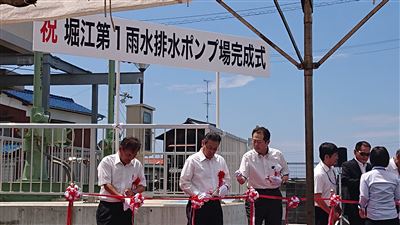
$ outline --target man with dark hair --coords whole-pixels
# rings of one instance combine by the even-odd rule
[[[216,154],[221,141],[221,136],[215,132],[208,132],[202,141],[202,147],[200,151],[188,157],[181,172],[180,181],[180,188],[187,194],[192,197],[198,196],[197,197],[205,201],[204,205],[199,209],[195,210],[194,218],[195,218],[194,224],[199,225],[223,225],[223,214],[220,200],[207,200],[214,196],[223,197],[228,194],[231,185],[230,180],[229,170],[225,161],[220,155]],[[188,220],[188,225],[192,224],[192,213],[191,202],[190,199],[186,207],[186,212]]]
[[[101,186],[100,194],[109,195],[125,196],[130,197],[136,193],[140,193],[145,190],[146,182],[144,174],[144,169],[140,161],[135,158],[141,147],[140,141],[134,137],[125,137],[121,143],[118,152],[103,158],[98,167],[98,185]],[[96,212],[96,217],[97,225],[131,225],[132,213],[130,209],[124,210],[123,204],[126,202],[115,198],[107,197],[100,197],[100,202]]]
[[[338,149],[336,145],[332,143],[325,142],[320,145],[319,150],[319,156],[321,160],[319,164],[314,168],[314,193],[315,203],[315,225],[324,225],[328,224],[328,219],[330,210],[329,205],[329,200],[323,200],[320,198],[330,198],[331,192],[336,193],[336,175],[334,171],[334,166],[337,162],[338,158]],[[335,221],[339,219],[338,213],[335,213],[333,220]]]
[[[390,172],[385,169],[389,163],[389,154],[386,148],[382,146],[377,146],[372,149],[370,159],[373,169],[370,171],[362,175],[360,181],[360,194],[359,207],[360,205],[359,213],[361,218],[366,218],[365,225],[399,225],[398,213],[395,202],[400,201],[400,180],[396,174]]]
[[[353,159],[342,164],[342,184],[343,190],[342,192],[345,199],[354,200],[359,201],[359,194],[360,179],[361,175],[371,170],[372,166],[367,162],[370,154],[371,146],[368,142],[364,141],[359,141],[356,145],[354,151],[354,157]],[[345,204],[344,209],[344,213],[348,218],[351,225],[364,225],[365,219],[360,218],[357,205],[353,204]]]
[[[389,164],[387,168],[387,170],[396,174],[400,177],[400,150],[399,148],[396,152],[396,155],[390,159]]]
[[[287,163],[281,151],[280,150],[269,147],[270,141],[270,131],[264,127],[256,127],[252,132],[252,139],[253,149],[247,152],[243,155],[240,167],[236,172],[236,177],[239,184],[244,184],[247,180],[247,187],[253,187],[260,194],[265,195],[269,195],[281,197],[282,195],[279,189],[282,183],[287,182],[289,174]],[[280,225],[282,222],[282,201],[278,199],[270,199],[258,198],[255,202],[255,225],[261,225],[265,220],[265,224],[272,225]],[[246,201],[246,211],[249,222],[250,220],[250,203]]]

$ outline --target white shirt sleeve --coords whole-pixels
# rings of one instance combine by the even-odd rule
[[[98,167],[98,185],[101,186],[105,184],[112,183],[112,166],[109,161],[108,158],[104,158],[100,163]]]
[[[248,161],[248,157],[246,157],[245,154],[242,158],[240,166],[238,171],[244,176],[244,177],[249,178],[249,172]]]
[[[191,188],[191,180],[193,176],[193,167],[191,161],[191,160],[193,160],[188,158],[185,162],[185,163],[181,172],[181,174],[179,184],[181,189],[187,194],[191,196],[198,194],[200,193],[194,193],[193,189],[192,191]]]
[[[322,181],[323,175],[319,174],[316,174],[314,177],[314,193],[317,194],[322,194],[324,190],[324,182]]]
[[[225,185],[227,185],[228,189],[232,188],[231,187],[231,179],[228,166],[227,165],[224,159],[222,158],[223,159],[224,169],[225,175],[223,180]]]
[[[289,173],[289,169],[286,161],[282,153],[281,153],[279,158],[279,162],[282,167],[281,172],[282,177],[284,175],[288,175]]]
[[[362,208],[366,208],[367,205],[369,200],[369,188],[366,180],[364,174],[363,174],[360,179],[360,197],[359,204],[360,204]]]

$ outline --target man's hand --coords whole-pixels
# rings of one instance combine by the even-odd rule
[[[367,218],[367,216],[365,210],[361,208],[359,208],[359,214],[360,218],[364,218],[363,219]]]
[[[288,182],[289,176],[288,175],[284,175],[283,177],[282,175],[282,184],[286,184]]]
[[[243,176],[241,172],[237,171],[236,170],[235,175],[237,180],[240,185],[244,184],[246,181],[246,177]]]
[[[134,194],[134,192],[130,189],[125,189],[123,195],[128,197],[132,197]]]
[[[225,197],[228,193],[229,191],[227,186],[226,185],[222,185],[219,189],[219,196],[221,197]]]
[[[204,193],[200,193],[198,196],[198,197],[200,200],[204,200],[204,202],[208,202],[209,200],[212,196],[210,194],[203,192]]]

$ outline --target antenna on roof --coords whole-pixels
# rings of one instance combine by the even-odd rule
[[[209,90],[209,84],[211,81],[212,80],[207,80],[205,79],[202,81],[206,82],[206,93],[205,91],[206,97],[206,120],[208,124],[209,120],[209,106],[212,104],[210,103],[209,102],[209,96],[211,93]]]

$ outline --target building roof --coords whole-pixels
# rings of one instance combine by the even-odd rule
[[[212,123],[207,122],[193,119],[191,118],[187,118],[187,120],[182,124],[208,124],[212,126],[216,127],[216,125]]]
[[[208,124],[212,126],[216,127],[216,125],[212,123],[207,122],[193,119],[191,118],[187,118],[185,122],[182,124]],[[168,132],[163,133],[156,137],[156,139],[160,140],[164,140],[164,135],[165,133],[169,133],[174,131],[174,129],[171,129],[167,131]]]
[[[75,103],[73,99],[61,96],[50,94],[49,99],[49,108],[54,109],[77,113],[87,115],[92,115],[92,111],[89,109],[79,104]],[[14,98],[24,103],[25,104],[32,105],[33,103],[33,92],[34,91],[25,89],[23,90],[1,90],[0,92],[4,93],[5,94],[9,97]],[[98,114],[98,118],[102,118],[102,120],[105,116]]]

